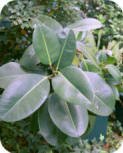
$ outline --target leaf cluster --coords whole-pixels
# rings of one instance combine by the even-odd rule
[[[34,28],[32,45],[26,50],[19,63],[13,62],[8,63],[0,67],[0,87],[5,89],[0,99],[0,119],[7,122],[13,122],[21,120],[31,115],[35,112],[39,113],[37,117],[39,128],[39,132],[45,139],[49,143],[56,146],[64,142],[69,137],[73,137],[78,138],[86,132],[89,124],[89,112],[93,113],[97,115],[107,116],[111,114],[114,109],[116,97],[112,89],[115,86],[106,82],[102,75],[102,68],[100,71],[100,66],[104,65],[99,54],[95,59],[95,54],[98,54],[96,49],[95,51],[89,50],[89,46],[82,43],[86,40],[81,34],[87,34],[88,31],[103,27],[102,25],[98,20],[91,18],[87,18],[76,22],[64,28],[55,20],[47,16],[42,16],[39,18],[34,20],[33,23]],[[120,71],[117,75],[117,68],[114,69],[114,65],[110,64],[105,66],[105,71],[112,76],[115,81],[115,84],[120,84],[121,80]],[[81,59],[88,68],[87,59],[91,61],[90,69],[85,70],[81,67],[74,64],[73,63],[75,57],[79,58],[83,56]],[[96,69],[95,73],[91,68],[91,65]]]

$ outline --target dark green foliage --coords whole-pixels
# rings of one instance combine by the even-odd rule
[[[60,22],[64,25],[71,23],[80,18],[79,10],[78,12],[75,8],[76,5],[77,7],[77,2],[76,2],[73,0],[67,0],[69,1],[61,0],[49,0],[51,1],[45,0],[34,0],[36,1],[30,0],[19,0],[17,1],[13,1],[5,11],[3,11],[3,16],[7,18],[11,21],[12,21],[12,24],[16,26],[16,25],[20,25],[22,29],[24,28],[28,28],[32,25],[30,25],[30,20],[31,22],[32,18],[40,16],[42,14],[44,14],[50,16],[54,18]]]
[[[71,153],[76,153],[78,150],[79,152],[83,150],[83,153],[91,153],[95,152],[99,153],[102,151],[106,153],[111,153],[115,151],[120,146],[119,142],[122,137],[123,129],[120,123],[115,121],[111,122],[109,122],[108,127],[106,142],[105,144],[103,143],[104,137],[102,134],[100,137],[100,141],[93,140],[92,142],[88,142],[87,140],[74,140],[67,142],[66,142],[62,145],[58,147],[52,147],[45,142],[43,138],[39,135],[35,134],[35,132],[32,132],[30,122],[31,118],[29,119],[27,119],[20,122],[14,123],[15,124],[10,123],[0,122],[0,137],[5,148],[11,152],[12,153],[18,153],[16,152],[25,153]],[[119,133],[116,135],[115,131]]]
[[[9,26],[7,28],[3,26],[1,27],[0,28],[0,57],[3,57],[1,58],[0,59],[0,65],[7,62],[7,61],[19,59],[23,52],[27,47],[30,43],[31,41],[30,37],[32,34],[29,28],[27,31],[27,29],[23,30],[18,26],[16,27],[11,26],[11,24],[9,24]],[[2,23],[5,21],[0,22]]]

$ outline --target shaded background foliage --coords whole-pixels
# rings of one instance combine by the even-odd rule
[[[122,28],[123,26],[123,22],[121,22],[123,19],[123,14],[121,9],[116,5],[112,2],[108,0],[101,0],[97,1],[95,0],[91,0],[93,1],[86,2],[86,4],[85,5],[81,5],[81,9],[85,12],[86,12],[86,15],[90,17],[94,17],[100,20],[104,25],[102,36],[102,45],[107,45],[108,42],[113,40],[122,41],[123,39],[123,32]]]
[[[0,136],[4,146],[12,153],[81,153],[81,151],[83,151],[82,153],[110,153],[114,152],[118,147],[119,149],[119,140],[122,140],[123,132],[123,128],[122,128],[120,123],[115,121],[109,123],[108,126],[106,143],[104,144],[103,139],[104,141],[104,137],[102,134],[100,137],[100,141],[97,142],[94,138],[90,144],[87,140],[81,140],[83,141],[77,143],[74,141],[72,141],[68,143],[67,142],[62,145],[58,147],[53,147],[47,144],[41,136],[36,133],[34,129],[33,130],[29,127],[31,127],[30,122],[30,118],[27,119],[22,121],[14,123],[15,124],[10,123],[6,123],[0,124]]]

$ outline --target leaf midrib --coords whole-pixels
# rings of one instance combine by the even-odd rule
[[[51,67],[52,64],[50,56],[49,51],[45,38],[44,33],[40,30],[42,34],[42,36],[44,43],[46,51],[48,58],[49,64]]]
[[[78,132],[77,128],[72,118],[69,107],[68,106],[67,102],[65,102],[65,106],[67,107],[64,107],[66,111],[67,112],[73,126],[76,131],[77,137],[79,135]]]
[[[84,99],[85,98],[87,100],[89,105],[91,104],[90,100],[84,95],[83,95],[84,94],[80,92],[78,88],[71,83],[73,82],[69,82],[71,81],[67,79],[69,78],[66,78],[60,71],[59,73],[65,78],[63,79],[67,80],[67,82],[73,86],[78,92],[82,94],[82,95]]]
[[[83,93],[81,93],[77,87],[76,89],[76,85],[75,87],[69,79],[68,81],[68,78],[64,76],[65,75],[60,72],[59,73],[73,86],[78,92],[79,92],[83,95],[83,97],[87,99],[89,105],[90,105],[94,104],[90,102],[90,98],[89,100]],[[99,96],[97,96],[95,92],[93,86],[92,88],[92,84],[91,86],[93,91],[93,96],[94,94],[93,99],[93,101],[92,102],[94,101],[94,97],[97,97],[104,105],[106,105]],[[89,79],[86,75],[84,75],[90,83],[91,84],[90,80]]]
[[[44,78],[40,80],[37,84],[32,87],[31,90],[30,90],[25,94],[17,101],[15,105],[12,106],[7,113],[5,113],[3,118],[4,118],[8,115],[6,114],[9,114],[9,112],[12,112],[10,111],[16,107],[16,105],[17,105],[29,94],[38,86],[49,77],[44,77]]]
[[[64,44],[61,50],[61,53],[59,57],[57,65],[56,70],[58,70],[61,60],[62,56],[63,56],[64,50],[66,46],[70,33],[69,33],[66,39],[65,38]]]

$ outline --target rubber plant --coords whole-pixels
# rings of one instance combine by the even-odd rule
[[[39,113],[37,118],[39,127],[39,132],[45,139],[49,143],[53,145],[57,145],[62,143],[68,137],[79,137],[85,133],[88,127],[89,119],[88,112],[103,116],[107,116],[111,114],[114,109],[115,101],[114,95],[112,89],[106,82],[98,73],[94,72],[85,71],[72,63],[75,57],[77,52],[76,41],[75,33],[79,31],[85,31],[92,30],[98,28],[102,26],[98,20],[94,19],[87,18],[77,22],[64,28],[56,21],[46,16],[41,16],[41,18],[34,21],[34,28],[32,45],[29,46],[22,57],[19,63],[14,62],[10,62],[0,67],[0,87],[4,89],[0,99],[0,119],[7,122],[13,122],[21,120],[31,115],[35,112]]]

